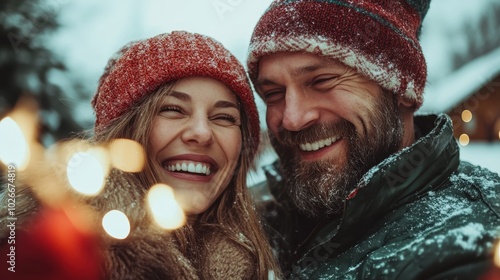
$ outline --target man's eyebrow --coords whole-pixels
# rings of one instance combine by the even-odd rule
[[[291,77],[295,78],[299,76],[313,72],[319,69],[327,67],[330,64],[326,61],[322,61],[309,65],[301,66],[291,71]],[[261,79],[257,79],[256,83],[256,86],[270,85],[274,85],[277,83],[272,80],[268,78],[265,77]]]
[[[271,80],[266,78],[261,78],[263,79],[259,79],[255,82],[256,86],[271,85],[275,85],[276,83]]]
[[[327,64],[323,62],[319,62],[314,64],[300,67],[297,68],[292,71],[291,74],[292,77],[296,77],[313,72],[317,70],[326,66]]]

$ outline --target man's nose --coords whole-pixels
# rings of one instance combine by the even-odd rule
[[[299,131],[303,129],[308,127],[314,123],[319,119],[319,113],[315,106],[315,101],[311,97],[307,95],[307,92],[301,89],[296,89],[292,88],[287,90],[285,100],[285,107],[283,117],[282,126],[286,129],[290,131]]]

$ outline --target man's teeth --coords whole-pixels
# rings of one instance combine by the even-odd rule
[[[210,166],[205,164],[199,163],[175,163],[177,164],[168,165],[167,168],[170,171],[182,171],[186,172],[199,174],[210,175],[211,171],[210,170]]]
[[[333,143],[337,141],[338,137],[331,137],[326,139],[325,139],[311,143],[301,144],[299,145],[301,150],[304,151],[316,151],[324,147],[332,145]]]

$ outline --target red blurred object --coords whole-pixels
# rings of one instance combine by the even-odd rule
[[[2,261],[0,273],[0,279],[20,279],[31,280],[36,279],[59,280],[93,280],[102,279],[100,268],[101,257],[97,239],[89,233],[85,233],[76,228],[65,211],[58,209],[44,209],[36,221],[26,230],[15,230],[15,244],[9,244],[6,239],[0,245],[0,260],[7,258],[7,262]]]
[[[478,280],[500,280],[500,268],[496,266],[493,266],[484,274],[479,277]]]

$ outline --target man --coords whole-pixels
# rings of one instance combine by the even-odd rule
[[[266,119],[272,143],[279,157],[279,162],[267,168],[268,184],[276,203],[268,208],[267,216],[273,241],[279,247],[285,278],[294,279],[475,279],[492,267],[493,251],[500,230],[500,179],[497,174],[461,161],[450,118],[444,114],[413,116],[422,103],[427,71],[425,61],[418,39],[422,21],[429,7],[430,0],[383,1],[377,0],[281,0],[273,2],[256,25],[249,47],[248,71],[256,90],[267,105]]]

